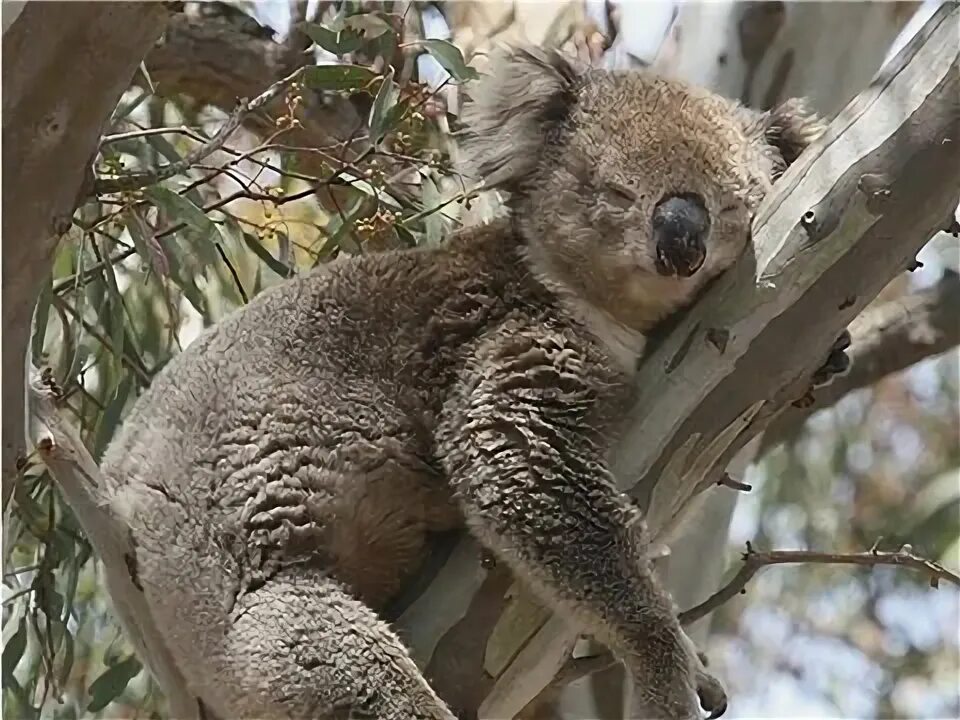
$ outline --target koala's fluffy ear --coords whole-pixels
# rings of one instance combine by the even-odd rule
[[[582,71],[557,51],[528,48],[508,48],[500,51],[492,57],[488,74],[467,89],[472,98],[465,102],[462,117],[465,127],[458,135],[461,155],[460,170],[465,176],[484,180],[486,186],[515,190],[535,169],[552,130],[563,124],[577,100],[576,90]]]
[[[804,98],[790,98],[769,112],[759,112],[743,108],[744,118],[750,131],[757,133],[760,140],[777,151],[780,157],[777,162],[778,170],[783,171],[792,164],[808,146],[821,137],[828,126],[810,107]]]

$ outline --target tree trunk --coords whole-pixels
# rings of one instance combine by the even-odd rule
[[[3,445],[2,456],[2,496],[4,509],[16,482],[18,464],[26,454],[24,431],[24,372],[33,310],[42,284],[47,281],[59,237],[69,229],[77,202],[85,196],[102,130],[147,50],[161,34],[167,12],[163,3],[119,2],[32,2],[4,11],[2,98],[3,181],[2,222],[3,385],[2,396]]]

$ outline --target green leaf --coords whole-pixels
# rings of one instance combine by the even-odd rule
[[[393,80],[393,69],[391,68],[384,77],[371,109],[368,122],[370,138],[376,145],[390,128],[389,122],[390,118],[389,111],[396,105],[399,94],[399,90]]]
[[[141,663],[132,655],[105,670],[91,685],[89,691],[92,699],[87,707],[88,712],[98,712],[122,694],[128,683],[141,671]]]
[[[162,278],[170,275],[170,263],[166,253],[155,237],[153,230],[135,207],[130,207],[124,214],[126,227],[130,235],[138,255]]]
[[[59,619],[63,612],[63,600],[56,588],[53,572],[47,567],[39,571],[35,577],[33,585],[35,590],[36,604],[41,608],[48,619],[52,618]]]
[[[102,271],[106,279],[109,301],[110,312],[109,319],[111,345],[117,367],[121,367],[123,359],[124,343],[126,335],[125,315],[122,296],[116,278],[116,268],[112,265],[106,265]]]
[[[65,623],[60,623],[62,627],[62,635],[64,650],[62,654],[58,653],[60,659],[59,683],[61,687],[65,686],[74,662],[74,657],[75,645],[73,637]]]
[[[99,458],[108,443],[113,436],[127,402],[130,392],[135,382],[133,374],[126,373],[116,387],[115,393],[103,412],[98,423],[94,445],[94,457]]]
[[[34,327],[31,344],[31,355],[38,364],[42,363],[41,356],[43,351],[49,317],[52,298],[52,278],[48,276],[42,287],[34,313]]]
[[[146,143],[170,163],[175,163],[182,160],[181,154],[177,151],[173,144],[161,135],[152,135],[146,137]]]
[[[252,251],[276,274],[284,278],[288,278],[295,274],[293,270],[276,259],[262,244],[258,238],[250,233],[243,233],[243,239],[248,248]]]
[[[361,36],[357,31],[351,29],[335,30],[316,23],[307,23],[304,29],[308,36],[319,46],[325,50],[339,57],[359,49],[363,43]]]
[[[308,67],[305,73],[305,81],[308,87],[319,90],[363,90],[367,84],[374,80],[376,76],[371,69],[362,66],[341,64],[339,65],[319,65]]]
[[[341,249],[352,254],[356,254],[360,252],[359,246],[351,236],[350,231],[354,222],[364,207],[366,198],[360,196],[355,199],[344,214],[337,213],[331,216],[326,228],[329,242]]]
[[[434,57],[441,66],[450,73],[453,78],[461,82],[478,78],[478,74],[475,69],[467,65],[459,48],[447,41],[438,39],[419,40],[417,44]]]
[[[223,239],[218,227],[203,211],[187,198],[160,185],[155,185],[145,189],[143,194],[172,217],[184,223],[199,234],[204,239],[214,243]]]
[[[18,627],[15,633],[3,648],[0,664],[2,664],[2,671],[3,685],[8,687],[14,679],[13,673],[21,658],[26,648],[27,642],[27,630],[25,617],[20,617]]]

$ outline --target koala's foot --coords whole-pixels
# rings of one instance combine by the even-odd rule
[[[673,639],[677,644],[674,652],[669,652],[662,644],[667,637],[659,636],[628,659],[628,664],[632,665],[635,687],[633,712],[630,717],[678,720],[699,720],[705,711],[710,719],[719,718],[727,710],[727,696],[722,684],[706,670],[704,657],[681,629],[678,637],[674,634]],[[676,666],[669,670],[663,666],[666,658],[673,658],[682,661]]]
[[[824,364],[813,374],[810,386],[805,394],[800,398],[792,403],[794,407],[805,408],[812,406],[815,400],[812,393],[815,389],[829,384],[835,377],[845,374],[850,366],[850,359],[846,352],[851,343],[851,337],[848,330],[844,330],[831,347]]]
[[[712,720],[723,715],[727,708],[727,695],[721,683],[701,667],[696,676],[697,692],[701,707],[708,713],[708,718]]]

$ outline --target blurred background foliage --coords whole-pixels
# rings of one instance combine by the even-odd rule
[[[236,3],[185,3],[164,44],[144,63],[111,119],[96,160],[97,193],[78,209],[36,310],[32,349],[34,363],[49,366],[94,457],[98,458],[131,404],[153,376],[203,329],[268,287],[337,256],[441,242],[455,227],[485,219],[497,211],[497,198],[474,193],[451,169],[459,85],[474,77],[484,39],[525,36],[562,45],[584,41],[569,30],[584,19],[566,3],[528,3],[500,16],[480,3]],[[809,566],[769,568],[750,584],[748,592],[716,613],[707,654],[737,701],[736,716],[960,717],[958,638],[960,600],[953,588],[931,593],[926,578],[907,572]],[[820,412],[749,470],[753,491],[740,499],[730,538],[731,568],[746,539],[760,547],[862,550],[882,536],[882,548],[911,543],[917,552],[956,567],[960,534],[958,358],[955,350],[844,398],[837,406]],[[4,718],[164,717],[164,701],[113,619],[89,546],[42,465],[28,460],[4,523],[3,643],[2,674]],[[242,55],[220,59],[227,68],[201,82],[171,61],[184,32],[203,26],[214,41],[275,45],[271,82],[304,63],[314,63],[263,110],[251,114],[223,145],[167,179],[117,189],[116,179],[188,161],[236,111],[215,93],[217,82],[231,87],[230,62],[242,68]],[[891,299],[959,264],[955,244],[943,242],[925,249],[923,269],[887,292]],[[246,96],[268,90],[266,81]]]

